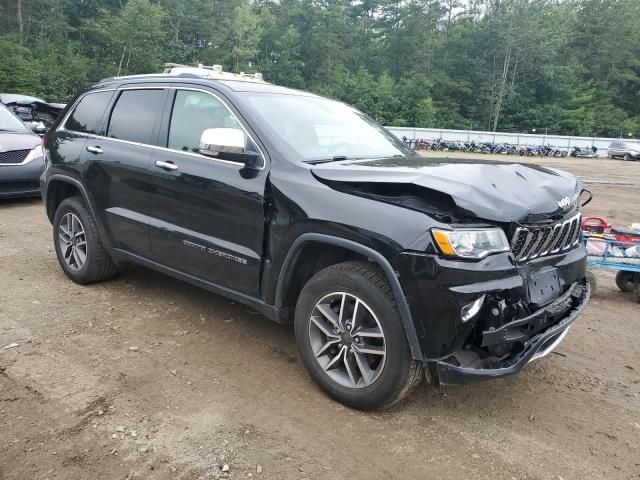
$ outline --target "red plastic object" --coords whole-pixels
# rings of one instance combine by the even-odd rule
[[[605,218],[601,217],[586,217],[583,218],[581,227],[583,231],[602,234],[607,232],[611,229],[612,225]]]
[[[615,235],[615,239],[620,242],[635,243],[640,241],[640,233],[635,231],[619,227],[612,227],[611,232]]]

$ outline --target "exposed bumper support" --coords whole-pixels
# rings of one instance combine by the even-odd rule
[[[482,338],[494,341],[500,337],[506,341],[515,336],[520,337],[522,326],[535,325],[549,318],[554,318],[568,303],[569,307],[559,321],[526,341],[523,350],[513,357],[497,362],[495,367],[485,368],[478,368],[454,365],[443,361],[437,361],[435,365],[441,387],[467,384],[489,379],[497,378],[517,373],[529,362],[548,354],[562,341],[568,330],[587,304],[590,296],[590,285],[586,282],[575,284],[560,298],[526,318],[514,321],[493,332],[483,332],[488,333],[501,332]]]
[[[564,315],[569,312],[574,304],[574,293],[579,284],[575,282],[563,295],[550,304],[540,309],[527,317],[515,320],[496,329],[488,330],[482,332],[482,341],[481,346],[484,347],[501,344],[507,342],[525,342],[536,334],[544,330],[560,319]]]

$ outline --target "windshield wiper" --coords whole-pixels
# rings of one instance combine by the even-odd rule
[[[317,164],[328,163],[337,161],[350,160],[358,161],[359,160],[376,160],[394,158],[406,158],[406,156],[401,154],[397,154],[392,156],[360,156],[356,157],[352,156],[351,157],[345,156],[335,156],[331,158],[311,160],[305,162],[313,165]]]
[[[305,162],[313,165],[338,161],[348,160],[350,158],[346,156],[335,156],[331,158],[312,160]]]

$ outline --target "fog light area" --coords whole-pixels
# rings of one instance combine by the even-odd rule
[[[478,314],[483,304],[485,299],[485,295],[483,295],[473,302],[465,306],[461,310],[461,314],[462,322],[466,322]]]

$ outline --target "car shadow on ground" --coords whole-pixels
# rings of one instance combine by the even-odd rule
[[[43,200],[39,197],[28,197],[26,198],[8,198],[6,199],[0,198],[0,209],[7,208],[26,207],[32,205],[41,204]]]
[[[129,286],[136,291],[136,296],[148,299],[163,299],[195,316],[207,311],[208,323],[197,326],[203,333],[215,336],[218,329],[223,329],[232,337],[241,337],[263,345],[271,352],[292,364],[287,375],[290,379],[298,376],[300,380],[298,388],[305,390],[314,389],[320,398],[325,396],[316,385],[309,381],[297,352],[292,324],[278,324],[247,306],[158,272],[139,266],[131,266],[110,281],[119,286]],[[461,417],[468,415],[480,417],[493,415],[497,405],[501,405],[502,412],[520,410],[517,405],[531,394],[531,383],[546,383],[547,367],[544,360],[528,365],[519,375],[482,383],[439,390],[425,381],[407,398],[381,414],[389,418],[406,415],[409,411],[414,416],[452,415],[459,407]],[[158,320],[168,324],[176,319],[167,311],[165,319],[162,314]],[[544,396],[544,392],[538,392],[539,396]],[[184,329],[189,328],[185,322]]]

